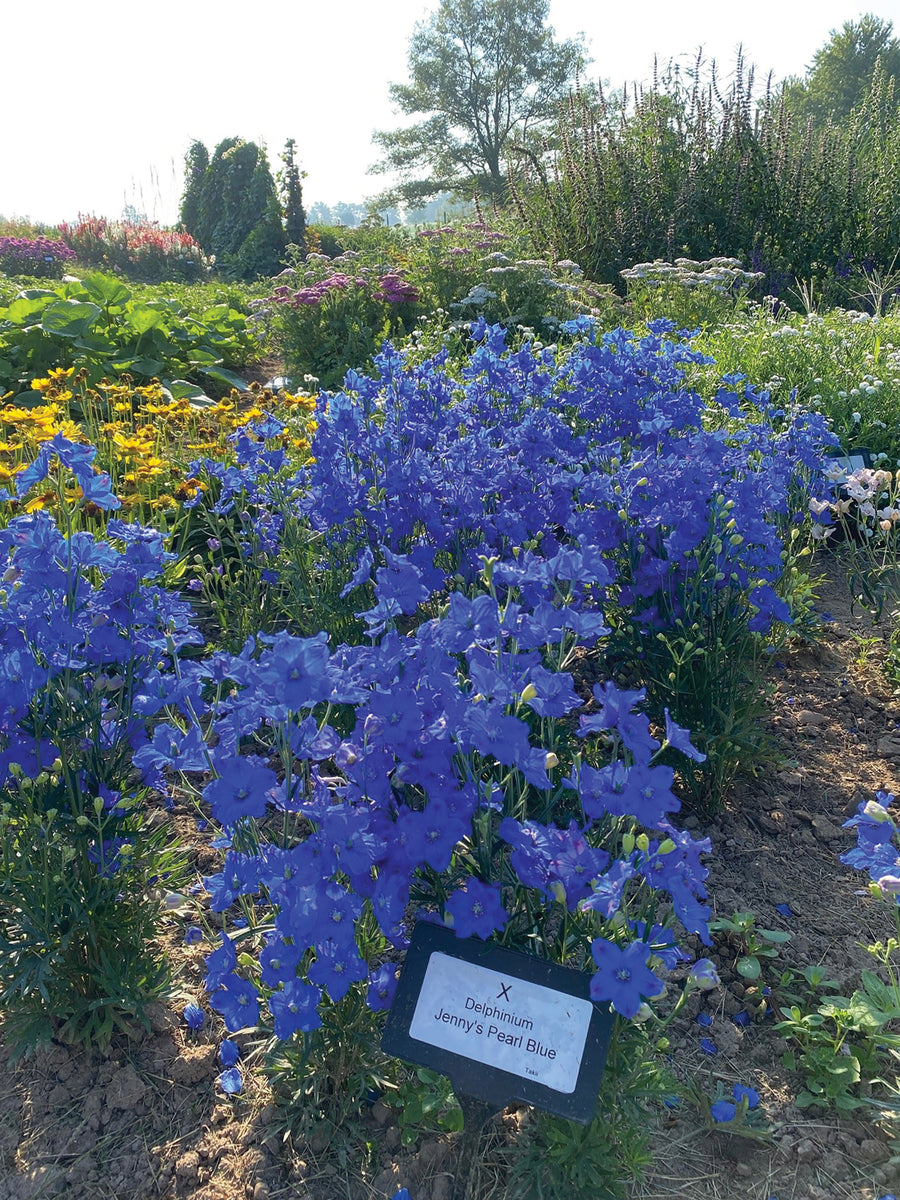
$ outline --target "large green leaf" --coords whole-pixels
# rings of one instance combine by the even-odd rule
[[[230,371],[223,367],[218,366],[214,367],[200,367],[202,373],[212,378],[225,383],[232,387],[236,388],[240,391],[246,391],[248,386],[245,380],[235,373]]]
[[[127,319],[130,327],[139,335],[143,335],[154,329],[164,328],[165,322],[163,313],[148,304],[136,303],[129,310]]]
[[[41,325],[45,333],[66,338],[76,338],[84,335],[92,326],[102,311],[99,307],[92,303],[71,299],[57,301],[46,308],[43,314]]]
[[[193,404],[200,407],[205,407],[216,403],[205,394],[199,385],[183,379],[175,379],[168,382],[167,389],[174,399],[190,399]]]
[[[221,356],[217,355],[212,352],[201,347],[196,347],[189,350],[187,354],[188,361],[193,365],[210,367],[219,365],[222,361]]]
[[[74,344],[77,349],[86,351],[94,354],[111,355],[120,349],[111,338],[103,333],[92,332],[84,336],[76,338]]]
[[[900,1016],[900,1009],[896,992],[882,981],[873,971],[864,969],[861,974],[861,982],[866,993],[871,999],[877,1008],[886,1012],[890,1012],[894,1016]]]
[[[162,372],[164,364],[162,360],[148,357],[137,357],[125,359],[119,359],[110,363],[111,367],[118,372],[126,372],[149,377],[157,376]]]
[[[53,293],[44,292],[34,296],[27,296],[21,294],[15,298],[5,310],[0,309],[0,319],[8,320],[13,324],[21,326],[37,321],[53,298]]]
[[[101,274],[92,274],[83,278],[82,284],[91,297],[105,307],[114,308],[122,308],[132,297],[132,293],[128,287],[117,278]]]

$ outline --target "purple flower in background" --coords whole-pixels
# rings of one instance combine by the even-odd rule
[[[709,1055],[718,1055],[718,1049],[714,1042],[705,1037],[701,1039],[700,1045],[702,1050]]]

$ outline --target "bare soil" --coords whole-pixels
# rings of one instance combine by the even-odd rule
[[[151,1031],[115,1045],[108,1054],[84,1053],[57,1044],[11,1067],[0,1043],[0,1200],[149,1200],[153,1198],[204,1200],[380,1200],[406,1185],[414,1200],[448,1200],[454,1179],[455,1135],[428,1135],[404,1150],[394,1115],[382,1101],[366,1107],[344,1138],[314,1131],[306,1140],[284,1128],[251,1042],[244,1040],[244,1090],[228,1098],[216,1086],[222,1023],[209,1009],[203,1030],[191,1032],[180,1015],[186,1001],[200,1002],[205,946],[184,946],[184,929],[194,918],[174,914],[165,935],[175,963],[177,991],[169,1004],[155,1006]],[[792,939],[781,948],[776,969],[820,963],[849,991],[870,961],[862,944],[889,934],[884,912],[864,889],[865,880],[838,861],[856,839],[841,823],[878,790],[900,791],[900,739],[895,757],[885,739],[897,732],[900,704],[882,672],[886,633],[862,613],[852,614],[839,564],[825,556],[815,566],[826,573],[818,606],[834,615],[817,644],[798,644],[774,663],[768,721],[781,759],[757,777],[738,782],[725,812],[711,822],[688,816],[687,824],[712,838],[710,897],[718,916],[752,910],[760,927],[790,931]],[[685,1103],[661,1116],[654,1134],[655,1167],[633,1190],[633,1200],[720,1200],[872,1200],[900,1189],[900,1170],[884,1131],[868,1120],[813,1115],[793,1104],[803,1080],[781,1064],[786,1046],[765,1019],[742,1027],[732,1019],[752,1006],[726,940],[718,937],[714,951],[724,987],[692,999],[672,1031],[672,1067],[681,1080],[711,1094],[718,1080],[729,1091],[736,1081],[757,1089],[770,1138],[762,1143],[706,1129],[695,1107]],[[503,1149],[527,1133],[527,1112],[510,1110],[498,1119],[487,1149],[480,1199],[502,1196]],[[193,820],[175,816],[182,835],[192,837],[198,876],[215,869],[214,852],[199,844]],[[715,1057],[702,1052],[702,1036],[717,1044]],[[707,1028],[696,1022],[700,1011],[712,1018]],[[792,915],[783,917],[774,906],[786,904]]]

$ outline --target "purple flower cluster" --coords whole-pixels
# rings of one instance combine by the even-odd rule
[[[375,277],[364,267],[361,273],[353,277],[339,270],[295,291],[285,284],[275,288],[269,300],[274,303],[287,305],[294,308],[318,306],[337,293],[342,293],[354,289],[370,294],[374,299],[391,304],[415,301],[419,299],[419,292],[397,272],[389,272]]]
[[[381,277],[378,284],[378,288],[374,293],[375,298],[391,304],[398,304],[406,302],[414,302],[420,299],[420,293],[397,272],[390,272]]]
[[[41,237],[33,239],[4,236],[0,238],[0,269],[8,274],[40,274],[45,272],[45,264],[57,264],[74,259],[77,255],[63,241]]]

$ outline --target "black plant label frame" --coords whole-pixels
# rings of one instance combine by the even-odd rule
[[[388,1054],[448,1075],[457,1095],[473,1097],[498,1110],[517,1100],[586,1125],[593,1119],[614,1020],[611,1010],[591,1001],[589,975],[473,938],[458,938],[449,928],[421,921],[415,927],[383,1034],[382,1049]],[[461,1005],[448,996],[446,1009],[441,1001],[436,1004],[425,980],[438,969],[449,980],[454,964],[446,960],[459,960],[461,979],[471,975],[462,964],[478,967],[477,978],[497,985],[497,997],[486,1004],[468,994]],[[541,1028],[538,1014],[550,1005],[575,1023],[571,1040],[560,1029]],[[525,1008],[532,1018],[516,1014],[513,992],[535,998],[539,1008]],[[445,1044],[465,1042],[467,1033],[471,1036],[473,1056]],[[422,1009],[423,988],[433,999]],[[559,1062],[547,1063],[545,1056],[558,1054]],[[500,1057],[512,1070],[495,1065]],[[544,1044],[541,1033],[554,1048]],[[477,989],[463,986],[466,993]]]

